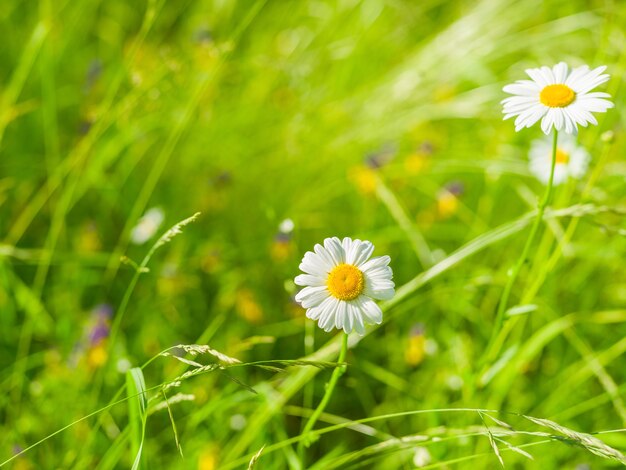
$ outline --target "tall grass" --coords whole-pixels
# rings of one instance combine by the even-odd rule
[[[623,464],[626,445],[625,370],[626,283],[623,276],[626,167],[623,162],[624,5],[619,2],[482,0],[477,2],[367,0],[139,2],[85,0],[25,2],[7,0],[0,7],[0,209],[0,466],[8,468],[298,468],[305,438],[307,468],[499,468],[566,468]],[[607,66],[616,107],[578,137],[594,157],[588,175],[555,188],[503,306],[501,299],[533,223],[544,187],[529,174],[526,154],[539,129],[515,133],[509,122],[501,122],[502,85],[522,77],[524,68],[563,61]],[[293,300],[298,263],[306,249],[334,234],[372,240],[379,254],[390,254],[398,293],[382,306],[385,320],[362,337],[350,336],[345,361],[337,361],[342,338],[317,331]],[[153,206],[162,209],[166,221],[146,244],[134,244],[131,233],[141,217]],[[346,369],[324,411],[314,412],[334,371]],[[203,215],[168,244],[167,227],[198,211]],[[294,232],[280,233],[280,221],[293,219]],[[303,432],[312,415],[317,424]]]

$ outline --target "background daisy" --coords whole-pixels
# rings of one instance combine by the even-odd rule
[[[557,149],[553,181],[553,185],[558,185],[564,182],[571,177],[579,180],[586,173],[591,156],[584,147],[578,145],[575,138],[570,135],[564,135],[559,138]],[[550,177],[552,153],[552,138],[542,138],[532,142],[529,154],[529,167],[532,174],[543,183],[547,184]]]
[[[610,98],[610,94],[599,92],[589,92],[594,88],[609,80],[609,75],[603,73],[607,66],[602,66],[591,70],[585,65],[568,72],[568,67],[563,61],[551,68],[545,66],[525,71],[532,80],[520,80],[503,88],[505,92],[514,95],[502,101],[505,120],[517,116],[515,121],[516,131],[531,126],[541,119],[541,128],[547,135],[553,127],[558,131],[563,129],[568,133],[576,133],[578,124],[584,127],[589,123],[598,124],[591,112],[604,112],[614,104],[604,98]]]
[[[392,270],[388,265],[390,261],[389,255],[370,259],[374,246],[370,241],[333,238],[324,239],[324,245],[316,244],[313,252],[306,252],[299,268],[307,274],[298,275],[295,279],[295,283],[300,286],[306,286],[296,295],[296,299],[306,310],[307,317],[318,322],[319,326],[329,333],[333,328],[342,329],[347,333],[355,330],[361,335],[365,333],[365,324],[380,324],[382,320],[382,312],[373,299],[384,300],[392,298],[394,294],[394,284],[392,280]]]

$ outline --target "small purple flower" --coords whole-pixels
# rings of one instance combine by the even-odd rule
[[[410,331],[410,337],[421,336],[425,335],[425,325],[422,323],[418,323],[414,325],[413,325]]]
[[[113,308],[108,304],[100,304],[93,309],[91,315],[94,320],[94,323],[88,333],[88,341],[91,346],[96,345],[109,336],[110,330],[109,321],[113,313]]]
[[[364,159],[364,163],[367,167],[375,170],[380,168],[389,163],[394,157],[397,151],[396,146],[392,144],[387,144],[381,148],[381,149],[371,153],[367,154]]]
[[[465,188],[463,183],[459,181],[454,181],[447,183],[444,187],[446,191],[455,196],[460,196],[465,192]]]

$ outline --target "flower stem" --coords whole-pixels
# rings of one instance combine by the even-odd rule
[[[496,345],[496,340],[502,328],[510,295],[515,282],[522,268],[525,264],[543,218],[546,207],[551,201],[556,160],[558,135],[558,131],[554,128],[552,146],[551,167],[549,179],[546,189],[542,198],[539,203],[536,216],[525,244],[520,257],[510,272],[508,280],[501,297],[498,307],[495,324],[486,351],[485,357],[487,362],[491,362],[496,355],[499,349]]]
[[[305,449],[310,443],[309,439],[307,436],[310,432],[327,405],[333,393],[335,387],[339,379],[344,373],[346,369],[346,365],[341,365],[344,362],[347,353],[348,345],[348,334],[344,332],[342,345],[337,362],[341,364],[336,366],[329,381],[326,386],[326,390],[322,399],[312,415],[310,417],[301,433],[302,437],[298,445],[298,453],[303,470],[305,467]]]

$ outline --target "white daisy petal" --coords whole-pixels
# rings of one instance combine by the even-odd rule
[[[582,113],[574,106],[568,108],[568,112],[569,114],[576,123],[582,125],[580,126],[586,127],[587,123],[587,122]]]
[[[326,286],[319,286],[317,287],[306,287],[300,291],[296,295],[295,300],[301,304],[303,308],[308,308],[315,307],[321,304],[329,295],[328,291]]]
[[[581,107],[584,106],[588,111],[599,112],[604,112],[608,109],[614,107],[613,103],[610,102],[604,99],[592,98],[582,97],[577,101]]]
[[[545,106],[541,105],[536,105],[532,114],[529,113],[528,116],[522,124],[526,127],[530,127],[538,121],[546,114],[547,110]]]
[[[578,105],[576,106],[569,107],[569,111],[575,113],[579,118],[582,126],[586,127],[589,122],[594,123],[592,124],[597,124],[597,121],[590,111],[584,108],[583,106]]]
[[[370,269],[364,273],[367,281],[373,282],[376,281],[387,281],[393,284],[392,280],[393,274],[392,269],[388,266],[383,266],[372,269]]]
[[[354,254],[354,258],[349,261],[349,263],[359,267],[363,265],[371,256],[375,247],[369,242],[362,242],[359,247]]]
[[[540,72],[548,84],[553,84],[557,83],[551,69],[547,66],[543,66],[540,68]]]
[[[601,92],[595,92],[591,93],[585,93],[583,97],[579,97],[579,99],[584,98],[584,99],[591,98],[611,98],[611,95],[607,93]],[[612,105],[613,107],[613,103],[609,103]]]
[[[360,313],[360,309],[356,314],[354,320],[354,327],[356,331],[359,335],[364,335],[365,333],[365,327],[363,317]]]
[[[540,69],[528,69],[524,71],[530,76],[532,80],[536,83],[542,88],[549,85],[550,83],[546,80],[545,79]]]
[[[390,300],[395,294],[394,288],[380,289],[376,289],[372,287],[366,287],[365,294],[373,299],[380,300]]]
[[[581,66],[573,69],[569,75],[564,83],[564,84],[569,86],[572,87],[572,84],[579,79],[588,73],[589,69],[589,67],[585,65]]]
[[[566,110],[563,114],[565,128],[565,132],[568,134],[574,133],[573,132],[575,128],[575,123],[571,118],[568,111]]]
[[[564,62],[560,62],[560,63],[554,66],[553,69],[553,73],[555,80],[554,84],[555,83],[564,83],[567,77],[568,70],[568,66]]]
[[[352,239],[348,237],[344,237],[342,241],[342,245],[345,255],[346,262],[350,262],[348,260],[352,259],[352,250],[356,248]]]
[[[607,74],[602,75],[602,73],[606,68],[604,65],[603,67],[599,67],[591,71],[587,71],[574,79],[570,79],[568,85],[577,93],[583,93],[609,80],[609,75]]]
[[[350,303],[345,303],[346,307],[346,315],[344,319],[343,328],[344,332],[350,334],[353,330],[355,318],[358,316],[358,312],[354,306]]]
[[[328,332],[332,330],[334,326],[335,320],[335,316],[338,308],[339,302],[336,298],[329,298],[327,303],[326,303],[319,309],[321,310],[318,321],[318,326]]]
[[[380,308],[373,300],[366,297],[362,297],[364,298],[359,299],[359,306],[362,312],[367,323],[374,324],[381,324],[383,315]]]
[[[326,282],[324,278],[314,275],[307,274],[297,275],[294,281],[295,284],[301,286],[323,286]]]
[[[376,257],[369,260],[365,263],[360,266],[361,270],[362,271],[367,274],[369,270],[373,270],[380,267],[387,266],[390,262],[390,257],[385,255],[385,256]]]
[[[563,113],[559,112],[554,112],[554,118],[553,116],[554,122],[554,126],[558,132],[559,131],[563,128],[564,121],[563,117]]]
[[[333,264],[337,265],[345,262],[345,257],[344,250],[340,240],[336,237],[324,239],[324,247],[333,260]]]
[[[306,316],[314,321],[319,319],[334,306],[335,299],[331,297],[327,297],[320,305],[314,308],[307,309]]]
[[[522,108],[526,105],[534,105],[537,101],[537,94],[532,96],[517,96],[506,98],[501,101],[505,108],[510,109]]]
[[[580,92],[581,93],[587,93],[598,86],[605,83],[610,79],[610,75],[603,75],[599,77],[598,77],[593,80],[586,83],[582,88]]]
[[[542,130],[545,134],[549,134],[551,130],[553,123],[553,116],[552,109],[548,109],[547,113],[544,116],[541,122],[541,126]]]
[[[544,115],[547,110],[544,106],[540,105],[534,105],[523,112],[519,114],[515,121],[515,126],[521,128],[525,127],[529,127],[528,123],[530,122],[534,123]]]
[[[502,88],[504,92],[516,95],[525,96],[535,96],[541,91],[541,87],[534,82],[529,80],[525,80],[523,81],[519,81],[514,84],[508,85]]]
[[[335,328],[339,329],[343,329],[344,324],[346,323],[347,311],[347,302],[339,302],[337,308],[335,315]]]
[[[305,273],[314,275],[322,277],[326,277],[326,274],[332,269],[333,265],[324,258],[319,256],[313,252],[307,252],[304,256],[302,261],[299,267]]]

